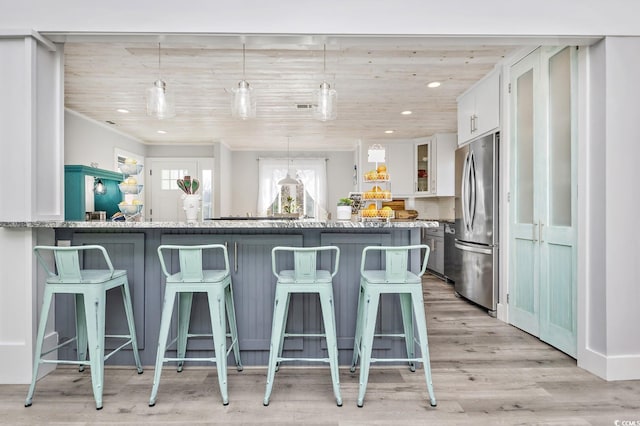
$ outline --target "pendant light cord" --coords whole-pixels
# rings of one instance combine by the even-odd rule
[[[326,44],[324,44],[323,55],[323,72],[326,79]]]
[[[161,80],[162,80],[161,69],[161,50],[160,43],[158,43],[158,79]]]
[[[245,69],[245,61],[246,63],[245,54],[245,43],[243,43],[243,80],[246,80]]]
[[[290,136],[288,136],[287,139],[287,149],[288,167],[287,176],[290,176]]]

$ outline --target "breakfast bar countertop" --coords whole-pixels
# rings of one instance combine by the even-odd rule
[[[286,220],[214,220],[193,222],[151,222],[121,221],[26,221],[0,222],[0,227],[11,228],[61,228],[94,229],[98,228],[111,229],[182,229],[215,229],[219,228],[272,229],[370,229],[393,228],[415,228],[438,227],[439,223],[435,221],[365,221],[361,222],[347,221]]]

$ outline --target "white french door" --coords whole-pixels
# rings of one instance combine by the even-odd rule
[[[577,192],[575,111],[576,55],[574,47],[537,49],[511,68],[511,114],[512,120],[511,161],[510,244],[509,319],[512,324],[536,336],[572,356],[576,357],[576,202]]]
[[[148,166],[148,194],[150,194],[149,207],[147,211],[147,217],[152,221],[185,221],[186,217],[183,209],[182,198],[183,193],[175,181],[187,175],[198,178],[200,182],[200,188],[197,193],[202,197],[199,219],[211,217],[213,211],[212,198],[213,158],[183,158],[179,159],[163,158],[151,158],[147,160]]]

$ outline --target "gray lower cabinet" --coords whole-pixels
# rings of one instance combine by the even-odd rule
[[[427,229],[423,238],[423,243],[428,245],[430,248],[430,253],[427,265],[428,269],[441,275],[444,275],[444,226],[442,225],[437,228],[429,228]]]

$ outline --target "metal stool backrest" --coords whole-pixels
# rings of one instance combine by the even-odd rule
[[[114,268],[108,255],[104,247],[97,245],[87,245],[83,246],[62,247],[52,246],[35,246],[33,250],[39,262],[47,274],[49,279],[56,278],[61,283],[69,283],[82,282],[83,279],[80,266],[79,252],[85,250],[99,250],[102,254],[110,273],[113,274]],[[42,256],[42,251],[51,251],[54,255],[55,264],[57,273],[52,272]]]
[[[336,246],[312,247],[289,247],[277,246],[272,249],[272,271],[279,281],[282,277],[280,272],[276,270],[276,254],[279,252],[293,252],[294,258],[293,280],[297,283],[314,283],[317,279],[317,256],[318,252],[327,251],[331,251],[335,252],[335,262],[333,270],[331,274],[332,279],[337,273],[339,262],[339,255],[340,249]]]
[[[395,283],[402,283],[407,281],[408,276],[408,256],[411,250],[416,249],[425,249],[425,254],[423,259],[421,259],[421,272],[416,276],[421,277],[425,272],[430,251],[429,245],[421,245],[401,246],[369,246],[364,249],[361,262],[361,274],[365,273],[365,266],[366,256],[369,251],[383,251],[385,255],[385,261],[384,278],[386,282]]]
[[[181,279],[185,282],[200,282],[204,281],[203,265],[202,260],[202,251],[208,249],[221,250],[224,258],[224,269],[225,275],[230,273],[228,255],[226,247],[221,244],[211,244],[207,245],[195,245],[191,246],[175,245],[162,245],[158,247],[158,254],[161,264],[162,270],[167,278],[171,275],[168,271],[162,253],[163,250],[178,250]]]

